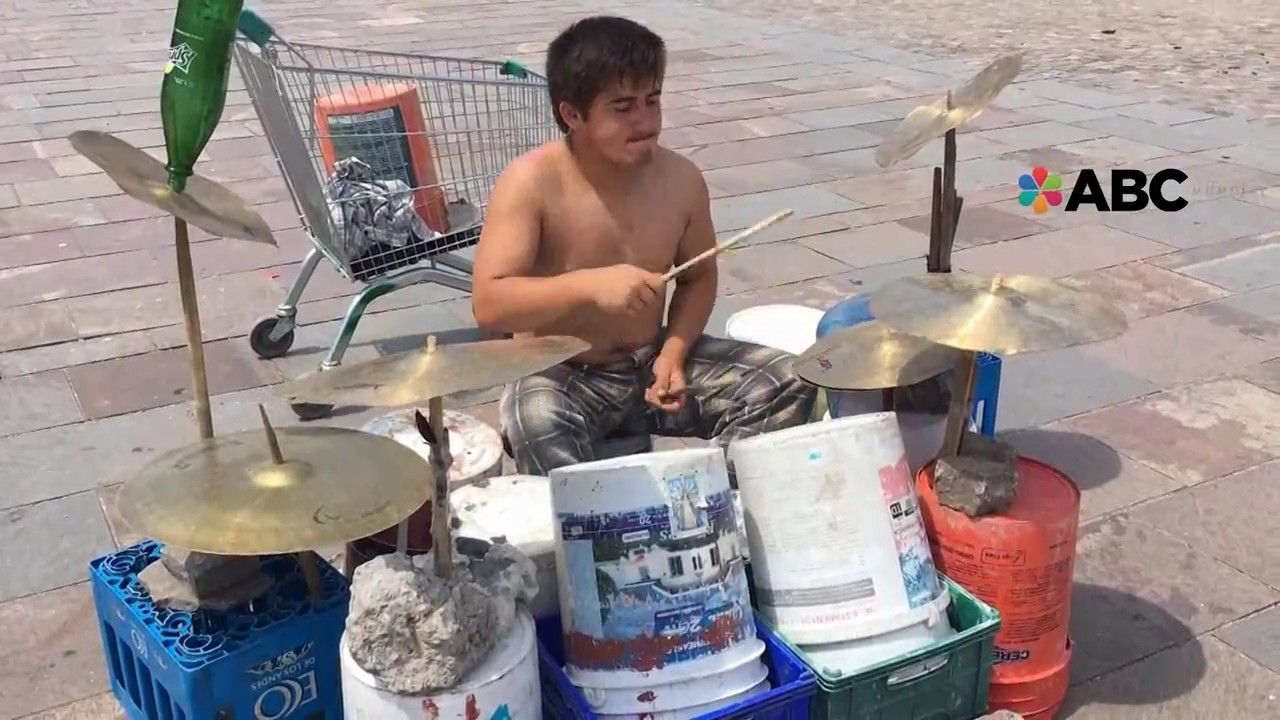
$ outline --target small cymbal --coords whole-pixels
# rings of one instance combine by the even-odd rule
[[[951,109],[947,108],[947,98],[943,97],[931,104],[918,107],[909,113],[890,136],[877,148],[876,161],[882,167],[887,167],[913,156],[931,140],[943,135],[980,115],[1018,74],[1022,68],[1023,52],[1018,52],[999,58],[981,71],[960,88],[951,93]]]
[[[416,511],[432,497],[430,467],[416,452],[392,439],[343,428],[286,427],[274,430],[284,462],[275,465],[269,442],[260,430],[222,436],[171,451],[155,459],[120,490],[119,507],[123,519],[136,530],[165,543],[210,554],[257,555],[292,553],[339,544],[385,531]]]
[[[962,350],[1008,355],[1029,351],[1063,348],[1106,340],[1122,334],[1128,327],[1122,312],[1110,302],[1094,294],[1072,288],[1054,279],[1025,275],[997,276],[993,278],[947,273],[934,273],[906,278],[890,283],[871,295],[871,311],[877,319],[898,331]]]
[[[274,245],[276,241],[266,221],[237,195],[220,184],[196,174],[189,177],[184,192],[176,192],[168,185],[168,173],[163,163],[140,149],[110,134],[96,131],[76,131],[69,136],[73,148],[102,169],[131,197],[165,211],[216,236],[247,240]]]
[[[807,382],[822,388],[837,390],[871,390],[910,386],[936,376],[955,367],[960,355],[955,349],[896,332],[882,322],[871,321],[838,331],[820,340],[798,357],[793,366],[797,375]]]
[[[292,402],[396,407],[419,403],[428,399],[465,391],[485,389],[510,383],[569,359],[589,349],[590,343],[567,335],[505,339],[453,344],[398,353],[358,364],[346,365],[275,386],[274,394]]]

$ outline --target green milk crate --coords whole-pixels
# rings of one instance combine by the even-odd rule
[[[941,642],[879,663],[847,677],[837,670],[815,667],[805,652],[780,634],[783,640],[817,675],[819,691],[811,706],[811,720],[972,720],[986,712],[995,636],[1002,624],[999,613],[948,578],[944,578],[951,595],[948,616],[957,634]]]

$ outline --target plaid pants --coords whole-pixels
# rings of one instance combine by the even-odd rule
[[[520,474],[546,476],[554,468],[595,460],[593,445],[610,436],[651,434],[672,437],[695,437],[717,441],[723,450],[735,439],[800,425],[808,421],[819,391],[792,374],[792,355],[760,345],[704,335],[691,347],[685,368],[688,391],[682,411],[672,414],[648,405],[643,396],[650,384],[657,346],[644,347],[621,360],[600,367],[566,362],[505,387],[500,403],[501,428]]]

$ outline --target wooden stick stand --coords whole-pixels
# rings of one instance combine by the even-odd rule
[[[203,345],[202,333],[190,246],[187,222],[175,216],[175,246],[181,301],[192,372],[192,387],[196,410],[196,417],[202,441],[212,439],[214,435]]]
[[[934,167],[929,252],[927,260],[927,273],[950,273],[952,252],[963,205],[963,198],[958,196],[955,189],[957,154],[956,143],[957,129],[952,129],[945,134],[943,167]],[[940,457],[959,454],[968,417],[976,371],[976,353],[964,351],[954,371],[951,399]],[[953,109],[952,94],[947,92],[947,109]]]
[[[964,199],[956,195],[955,184],[956,165],[957,159],[956,140],[957,130],[951,129],[944,136],[944,160],[941,169],[935,166],[933,176],[933,190],[931,200],[931,218],[929,254],[927,258],[927,271],[931,273],[951,273],[951,256]],[[947,99],[948,110],[952,108],[952,97],[948,90]]]
[[[452,464],[449,438],[443,415],[443,397],[433,397],[428,400],[427,428],[421,427],[421,414],[417,415],[419,433],[430,445],[430,465],[433,488],[431,503],[431,527],[434,573],[443,580],[453,576],[453,556],[448,472]],[[408,521],[407,517],[397,528],[397,553],[408,554]],[[437,337],[431,334],[427,339],[427,353],[435,352],[437,344]]]

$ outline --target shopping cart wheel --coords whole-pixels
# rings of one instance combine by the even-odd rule
[[[278,316],[271,316],[259,320],[254,326],[249,337],[249,341],[251,348],[260,359],[270,359],[284,356],[290,349],[295,339],[295,334],[292,327],[277,338],[272,339],[271,334],[283,319]]]
[[[326,404],[302,403],[297,403],[290,406],[297,417],[301,420],[306,421],[322,419],[328,416],[331,412],[334,406]]]

